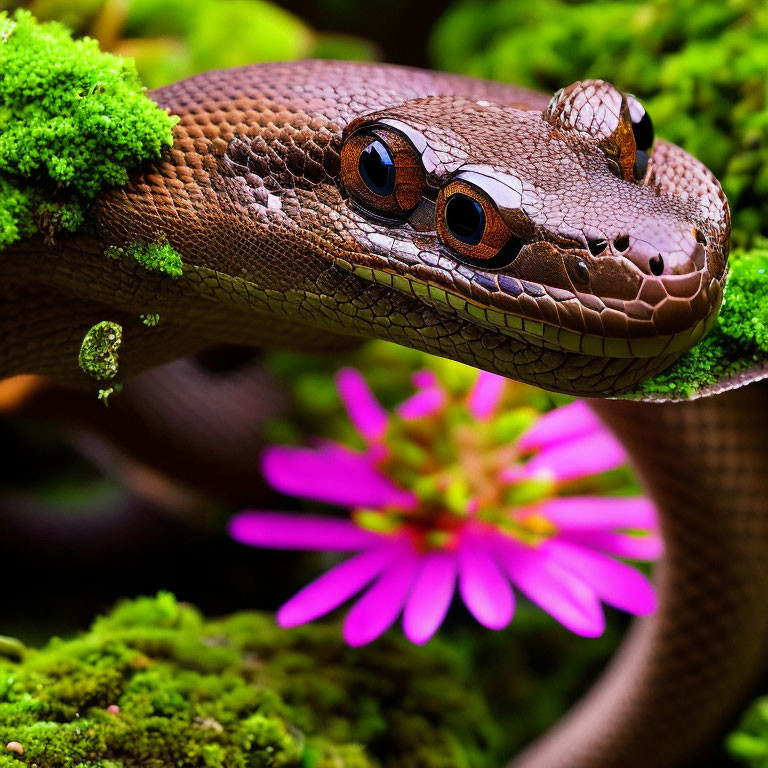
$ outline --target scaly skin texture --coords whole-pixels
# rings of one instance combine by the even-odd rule
[[[125,378],[156,364],[222,343],[339,350],[361,338],[384,338],[555,390],[586,396],[613,395],[664,368],[706,332],[721,299],[728,247],[729,213],[719,183],[695,159],[668,143],[657,141],[638,180],[632,177],[637,147],[627,120],[630,101],[605,82],[574,84],[550,98],[508,86],[382,65],[303,62],[258,66],[197,76],[153,93],[157,102],[180,116],[173,147],[158,163],[135,172],[129,185],[104,193],[93,206],[90,235],[58,239],[54,246],[33,238],[5,254],[0,266],[3,303],[0,360],[3,373],[38,372],[75,386],[87,384],[75,361],[84,333],[104,319],[123,326],[119,374]],[[761,591],[768,554],[768,490],[758,455],[765,429],[761,389],[753,387],[693,404],[666,405],[602,402],[594,406],[624,441],[661,511],[669,552],[661,578],[662,602],[658,616],[640,623],[601,685],[560,729],[519,759],[524,768],[685,765],[731,718],[758,669],[767,624]],[[514,258],[505,263],[472,261],[441,239],[441,191],[456,181],[473,184],[494,209],[499,231],[511,231],[519,244]],[[411,209],[384,217],[353,192],[356,164],[344,164],[344,149],[373,130],[406,148],[411,187],[394,190],[399,201],[418,188]],[[167,241],[183,256],[184,274],[177,280],[146,272],[132,258],[105,259],[104,247]],[[139,313],[160,313],[161,325],[149,329],[138,320]]]
[[[3,268],[7,278],[35,286],[16,306],[44,303],[47,314],[62,306],[62,291],[73,300],[59,322],[78,339],[69,318],[99,302],[111,312],[157,312],[160,297],[169,323],[157,334],[136,327],[132,346],[130,318],[109,317],[125,326],[124,374],[224,339],[234,343],[318,346],[340,336],[385,338],[556,390],[586,395],[609,394],[627,388],[669,364],[704,333],[721,298],[729,225],[727,206],[717,181],[695,160],[672,145],[657,141],[642,184],[616,177],[608,162],[617,158],[618,119],[582,124],[575,117],[603,104],[611,115],[618,92],[606,85],[562,93],[546,118],[547,97],[508,86],[393,67],[301,61],[199,75],[155,92],[156,100],[180,116],[173,147],[158,163],[134,175],[131,184],[103,195],[93,208],[96,238],[62,239],[53,253],[32,242],[15,250],[21,256]],[[407,216],[386,222],[362,209],[341,183],[340,150],[345,136],[383,124],[396,127],[419,152],[427,179],[420,204]],[[467,175],[493,200],[506,222],[525,235],[525,245],[507,269],[491,270],[465,264],[436,235],[434,192],[457,172]],[[185,276],[173,285],[138,274],[135,263],[104,263],[103,246],[167,240],[184,258]],[[23,348],[0,353],[8,373],[30,368],[80,380],[64,346],[38,351],[40,360],[31,362],[25,339],[16,338]],[[587,246],[597,239],[607,244],[597,256]],[[661,257],[663,274],[654,274],[652,260]],[[201,297],[217,306],[201,308]],[[53,317],[39,318],[49,328]]]

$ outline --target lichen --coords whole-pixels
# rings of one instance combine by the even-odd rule
[[[161,273],[174,279],[181,277],[183,273],[183,264],[181,256],[168,242],[142,243],[137,243],[128,244],[127,250],[139,264],[147,270]]]
[[[487,768],[500,764],[488,709],[471,685],[464,657],[435,642],[427,648],[415,648],[395,637],[385,638],[369,650],[355,651],[343,646],[337,626],[315,626],[286,632],[277,628],[271,616],[247,612],[208,622],[192,607],[178,603],[170,593],[122,603],[110,614],[97,620],[88,633],[70,640],[54,640],[41,650],[28,649],[22,661],[0,659],[0,743],[17,742],[25,749],[23,755],[0,754],[0,768],[18,768],[22,764],[44,768],[114,768],[137,765],[165,768],[368,768]]]
[[[104,186],[126,184],[130,167],[159,156],[163,147],[172,144],[172,128],[177,119],[159,108],[145,95],[132,61],[100,51],[96,41],[86,38],[74,42],[66,28],[55,22],[39,24],[28,11],[19,10],[12,16],[0,12],[0,249],[28,235],[53,227],[72,232],[82,224],[84,207]]]
[[[122,336],[123,330],[120,324],[110,321],[102,321],[91,327],[87,332],[83,340],[78,357],[78,363],[83,372],[90,377],[100,381],[109,381],[117,375],[119,364],[118,350],[122,342]]]
[[[627,397],[670,396],[688,398],[721,380],[745,370],[768,357],[768,242],[759,241],[760,247],[750,251],[738,250],[731,255],[730,273],[719,317],[711,332],[666,371],[644,382]]]

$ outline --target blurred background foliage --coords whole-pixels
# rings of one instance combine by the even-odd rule
[[[0,8],[28,7],[40,20],[60,19],[78,33],[96,37],[104,49],[134,57],[143,80],[150,89],[205,70],[263,61],[315,57],[386,61],[447,70],[522,84],[548,92],[587,76],[605,78],[644,101],[660,135],[678,143],[702,159],[722,181],[732,206],[735,242],[747,246],[768,232],[768,4],[761,0],[536,0],[459,0],[449,5],[437,0],[317,0],[79,0],[0,1]],[[215,613],[249,605],[272,609],[316,570],[307,557],[258,555],[235,546],[222,534],[222,521],[234,510],[213,504],[209,514],[193,522],[148,514],[151,533],[126,541],[122,552],[99,556],[95,546],[77,558],[54,542],[60,521],[50,514],[36,519],[37,531],[50,534],[35,556],[36,579],[18,579],[29,568],[29,555],[12,539],[0,543],[0,574],[19,586],[7,606],[3,632],[16,631],[29,640],[87,623],[92,614],[120,596],[165,587]],[[548,617],[523,605],[510,630],[498,633],[472,631],[459,615],[448,625],[447,637],[478,662],[478,679],[505,727],[504,754],[514,751],[557,719],[606,662],[625,624],[614,614],[608,634],[597,642],[573,637]],[[445,366],[414,351],[375,342],[343,360],[271,352],[262,360],[294,400],[289,416],[268,425],[269,440],[295,442],[314,434],[343,437],[349,433],[332,381],[333,370],[350,361],[363,370],[380,399],[390,406],[410,392],[409,375],[420,366]],[[1,501],[34,491],[39,499],[66,501],[92,527],[127,496],[117,476],[93,468],[60,427],[7,414],[0,420],[0,439],[15,451],[0,467]],[[730,740],[731,750],[755,766],[768,766],[768,709],[764,701],[754,706],[741,732]],[[550,394],[532,394],[543,409],[555,403]],[[725,755],[710,755],[708,765],[729,765]],[[270,575],[280,568],[279,585]]]

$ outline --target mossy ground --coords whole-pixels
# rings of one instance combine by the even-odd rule
[[[314,626],[286,632],[277,628],[271,615],[244,613],[206,622],[193,607],[178,603],[170,593],[122,603],[111,613],[97,620],[89,632],[70,640],[52,640],[44,649],[28,651],[22,661],[0,658],[0,745],[18,741],[25,753],[0,751],[0,768],[18,768],[22,764],[44,768],[117,768],[140,765],[152,768],[387,768],[493,768],[502,761],[494,748],[500,741],[485,703],[471,683],[465,659],[455,651],[437,643],[420,649],[392,636],[363,651],[344,647],[337,626]]]

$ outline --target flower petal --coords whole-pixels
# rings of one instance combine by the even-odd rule
[[[552,560],[544,546],[530,547],[509,540],[499,547],[501,561],[513,583],[533,602],[546,611],[567,628],[578,635],[593,637],[601,635],[605,627],[605,620],[602,608],[593,590],[582,580]]]
[[[423,418],[432,415],[437,412],[443,407],[446,398],[444,390],[440,386],[436,386],[422,389],[398,405],[395,412],[402,418],[407,419],[414,419]]]
[[[605,429],[596,415],[583,401],[578,400],[572,403],[552,410],[540,417],[518,440],[518,447],[524,452],[547,448],[553,445],[583,436],[594,431]]]
[[[230,519],[228,526],[231,537],[243,544],[259,547],[290,550],[295,549],[311,551],[333,551],[338,552],[353,551],[379,545],[386,540],[380,535],[361,528],[349,520],[314,516],[252,511],[243,511]]]
[[[601,430],[592,432],[581,438],[553,444],[532,457],[521,469],[524,477],[534,477],[540,474],[550,474],[558,481],[574,480],[608,471],[624,464],[627,459],[625,450],[615,437],[606,431]]]
[[[346,409],[351,422],[360,434],[368,441],[378,441],[384,438],[387,427],[388,417],[386,411],[373,394],[364,377],[359,371],[353,368],[345,368],[336,373],[336,384],[339,395]]]
[[[403,624],[405,635],[415,644],[424,644],[432,637],[442,623],[450,606],[456,582],[456,557],[453,553],[436,551],[428,554],[422,558],[421,565],[404,609]]]
[[[467,536],[462,539],[458,554],[459,574],[459,590],[463,601],[469,610],[479,623],[491,629],[502,629],[511,622],[514,611],[514,595],[507,579],[502,572],[491,551],[483,544],[482,540]]]
[[[376,639],[388,629],[396,620],[402,609],[412,587],[419,565],[419,558],[412,548],[403,546],[398,552],[397,559],[389,565],[381,576],[365,594],[357,601],[348,614],[343,625],[343,637],[350,646],[362,646]]]
[[[641,536],[603,531],[561,531],[559,538],[590,549],[596,550],[608,555],[642,561],[653,561],[662,556],[664,551],[664,544],[662,536],[656,532]]]
[[[432,371],[428,369],[424,369],[417,371],[412,375],[411,380],[414,386],[418,389],[432,388],[438,386],[438,379],[436,374]]]
[[[368,456],[336,446],[332,449],[322,448],[318,450],[280,446],[272,446],[264,451],[262,458],[262,470],[269,483],[276,489],[284,493],[334,504],[359,507],[375,507],[394,506],[410,508],[417,502],[413,495],[400,489],[376,469]]]
[[[333,610],[361,590],[377,576],[391,565],[402,550],[402,543],[397,543],[370,550],[355,556],[336,566],[302,589],[282,606],[277,613],[277,623],[284,628],[291,628],[311,621]]]
[[[542,516],[564,531],[633,529],[654,530],[658,529],[658,521],[655,507],[649,498],[641,497],[574,496],[554,498],[518,512],[517,516],[523,518],[531,512]]]
[[[636,615],[646,615],[655,611],[657,604],[654,588],[643,573],[632,567],[602,554],[579,546],[569,542],[553,539],[544,545],[552,559],[587,584],[601,600],[617,608]]]
[[[481,420],[489,418],[497,407],[507,380],[499,375],[484,371],[480,371],[478,377],[469,397],[468,406],[471,415],[476,419]]]

